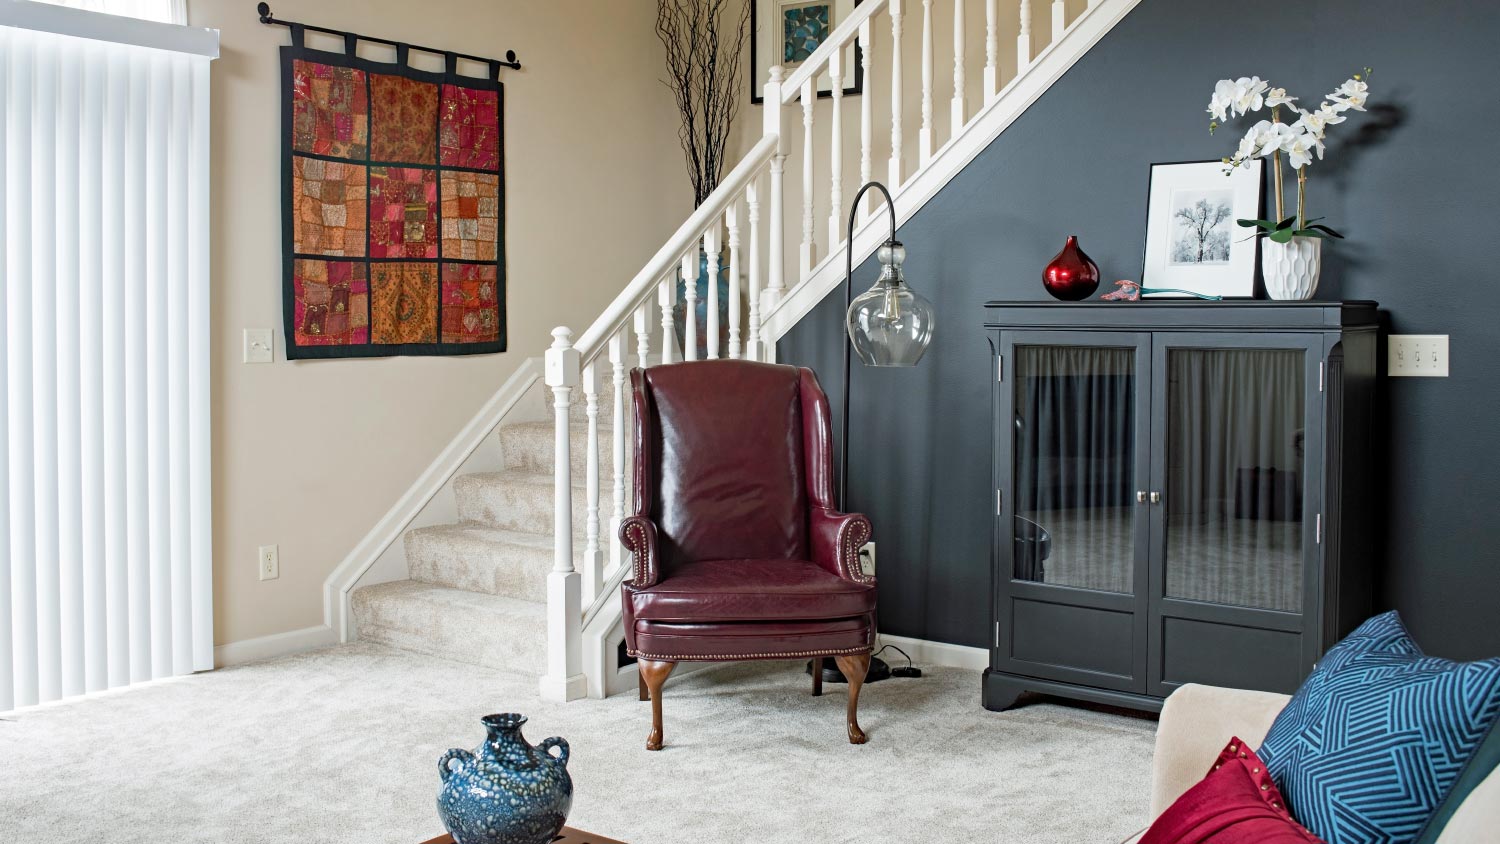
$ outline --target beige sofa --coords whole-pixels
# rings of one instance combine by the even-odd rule
[[[1188,684],[1179,688],[1167,699],[1162,711],[1156,739],[1151,790],[1151,818],[1156,818],[1184,792],[1203,777],[1230,737],[1238,736],[1252,747],[1258,747],[1290,697],[1278,694]],[[1493,844],[1500,841],[1500,770],[1492,774],[1475,790],[1452,817],[1439,840],[1439,844]]]

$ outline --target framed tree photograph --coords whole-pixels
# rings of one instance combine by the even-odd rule
[[[819,48],[838,25],[849,15],[861,0],[751,0],[751,70],[749,78],[752,103],[761,105],[770,67],[780,64],[788,77]],[[861,49],[852,41],[844,53],[843,94],[850,95],[862,93],[863,71],[860,65]],[[831,80],[826,72],[817,78],[818,97],[832,97]]]
[[[1149,189],[1147,234],[1141,284],[1142,288],[1164,288],[1225,297],[1250,298],[1254,296],[1257,255],[1257,242],[1236,225],[1236,220],[1261,217],[1264,162],[1256,161],[1226,173],[1223,161],[1152,164]],[[1171,297],[1182,293],[1158,293],[1147,295]]]

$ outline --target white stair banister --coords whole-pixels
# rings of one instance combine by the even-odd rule
[[[746,357],[751,360],[760,360],[761,326],[760,294],[761,290],[759,182],[758,178],[750,181],[746,187],[747,218],[749,229],[748,291],[749,313],[749,336],[746,348]]]
[[[700,270],[695,248],[693,252],[685,253],[681,260],[680,272],[683,285],[684,318],[683,361],[694,361],[698,360],[697,349],[698,328],[697,323],[697,278]]]
[[[1032,40],[1031,27],[1032,19],[1031,0],[1020,0],[1020,29],[1017,38],[1017,69],[1018,75],[1025,72],[1032,59]]]
[[[540,695],[546,701],[563,702],[585,696],[588,682],[582,672],[581,623],[582,604],[580,575],[573,567],[572,527],[573,522],[570,468],[570,414],[573,390],[581,380],[580,357],[571,342],[571,332],[564,326],[552,331],[554,341],[545,356],[545,381],[553,393],[555,439],[554,458],[555,489],[554,502],[554,566],[548,576],[547,649],[546,671],[540,681]]]
[[[672,312],[674,301],[674,284],[675,276],[678,271],[675,267],[670,275],[658,282],[658,302],[660,313],[660,322],[662,338],[661,363],[666,364],[671,363],[673,358],[672,351],[674,344],[674,329]]]
[[[644,368],[649,367],[650,335],[651,328],[650,319],[650,308],[648,302],[644,302],[637,307],[634,316],[634,330],[637,341],[637,366]]]
[[[888,167],[888,187],[895,191],[903,182],[903,149],[902,42],[903,20],[902,0],[889,0],[892,38],[891,53],[891,155]]]
[[[587,439],[585,443],[585,543],[582,578],[582,603],[591,603],[602,587],[603,579],[602,554],[600,544],[600,457],[598,444],[599,386],[598,361],[590,361],[583,367],[582,378],[587,426]]]
[[[918,139],[919,143],[919,167],[925,167],[931,158],[933,150],[933,86],[934,64],[933,45],[932,0],[923,0],[923,15],[921,73],[921,122]]]
[[[842,101],[843,91],[842,64],[843,50],[831,54],[829,65],[829,72],[831,85],[832,105],[830,115],[831,131],[830,173],[831,177],[828,249],[831,253],[841,240],[842,216],[842,164],[843,160],[842,141]]]
[[[954,57],[953,80],[954,91],[951,108],[951,137],[956,137],[961,133],[966,121],[965,35],[966,19],[964,0],[955,0],[954,5],[953,35],[954,39]]]
[[[727,243],[729,255],[728,314],[728,356],[732,359],[738,359],[742,356],[740,322],[741,308],[740,247],[739,202],[734,202],[726,209],[724,219],[728,238]]]
[[[703,241],[707,264],[707,282],[706,323],[705,334],[706,359],[717,359],[720,355],[719,297],[720,255],[719,229],[716,222],[704,235]]]
[[[609,549],[609,571],[614,571],[623,563],[624,547],[618,540],[620,525],[625,517],[625,371],[629,353],[627,331],[623,328],[610,339],[609,354],[613,392],[611,421],[612,425],[611,457],[612,473],[612,516],[610,521],[607,540]],[[645,322],[644,306],[635,312],[635,326],[638,333]]]
[[[984,100],[987,105],[998,94],[999,86],[998,53],[998,0],[986,0],[986,61],[984,73]]]
[[[803,173],[802,184],[803,198],[801,260],[798,280],[807,277],[811,272],[815,259],[814,226],[814,108],[816,101],[816,77],[809,76],[801,88],[801,100],[804,134],[802,163]]]
[[[1054,0],[1052,7],[1052,19],[1051,42],[1055,43],[1062,38],[1065,33],[1066,27],[1066,12],[1064,0]]]
[[[865,184],[872,180],[873,104],[874,90],[872,68],[874,46],[871,39],[874,26],[869,19],[860,24],[859,34],[862,92],[861,100],[860,169],[860,184]],[[859,211],[861,218],[868,216],[872,200],[867,196],[862,202]]]

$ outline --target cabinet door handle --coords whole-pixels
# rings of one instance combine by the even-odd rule
[[[1160,504],[1161,500],[1161,495],[1159,491],[1150,491],[1150,501],[1153,505]]]
[[[1136,499],[1137,503],[1142,504],[1146,503],[1147,499],[1147,492],[1144,490],[1138,490],[1136,493]]]

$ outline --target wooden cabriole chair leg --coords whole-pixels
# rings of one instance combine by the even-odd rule
[[[824,662],[824,657],[814,657],[811,662],[812,686],[812,696],[821,696],[822,692],[822,673]]]
[[[639,700],[646,701],[650,699],[645,673],[638,665],[638,678]]]
[[[650,751],[661,750],[663,743],[661,692],[665,681],[675,667],[675,662],[640,659],[637,664],[652,705],[652,728],[645,747]]]
[[[860,727],[857,720],[858,699],[861,688],[870,666],[871,654],[835,657],[837,666],[848,682],[848,698],[846,716],[848,737],[851,744],[862,744],[867,741],[867,737]]]

